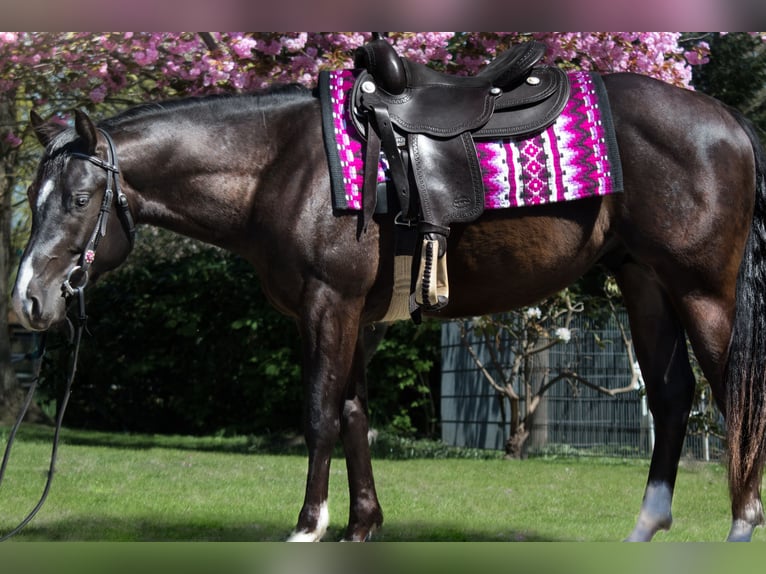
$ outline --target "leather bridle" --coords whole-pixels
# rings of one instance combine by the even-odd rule
[[[81,255],[79,264],[70,270],[62,286],[65,296],[70,297],[74,296],[78,289],[84,288],[88,280],[88,271],[95,258],[96,250],[100,241],[106,234],[113,197],[119,209],[118,213],[129,240],[131,249],[134,243],[136,231],[134,220],[131,214],[127,197],[122,190],[119,177],[120,173],[114,142],[109,134],[104,130],[99,128],[99,132],[103,135],[107,143],[107,157],[106,161],[97,156],[80,153],[71,153],[72,157],[84,159],[105,170],[107,177],[105,190],[95,227],[87,244]],[[78,287],[72,287],[72,281],[76,277],[78,281]]]

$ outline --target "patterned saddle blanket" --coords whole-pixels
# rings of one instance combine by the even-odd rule
[[[492,209],[532,206],[613,194],[623,191],[621,164],[606,91],[599,75],[587,72],[569,72],[570,96],[562,112],[550,127],[526,139],[506,138],[493,141],[475,141],[484,187],[484,209]],[[319,87],[322,104],[325,145],[331,173],[333,207],[337,210],[353,211],[362,210],[362,191],[364,184],[364,142],[350,118],[350,94],[359,70],[340,70],[321,73]],[[385,156],[381,154],[378,169],[378,182],[380,188],[389,181]]]

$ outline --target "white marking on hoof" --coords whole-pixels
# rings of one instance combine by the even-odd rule
[[[329,522],[329,511],[327,501],[324,501],[320,506],[320,510],[316,528],[312,531],[296,531],[291,534],[287,541],[290,542],[319,542],[326,532]]]
[[[745,520],[737,519],[738,520],[733,520],[731,528],[727,538],[727,542],[750,542],[754,530],[754,526]]]
[[[665,483],[650,483],[647,487],[642,505],[636,525],[626,541],[633,542],[650,541],[656,532],[660,530],[668,530],[672,523],[671,505],[672,501],[672,491]]]
[[[763,524],[764,520],[763,506],[759,498],[748,503],[745,507],[740,518],[733,519],[727,541],[732,542],[749,542],[756,526]]]

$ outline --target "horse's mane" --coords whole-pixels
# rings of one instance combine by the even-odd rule
[[[288,103],[312,95],[312,90],[297,84],[278,84],[261,91],[241,94],[219,94],[189,97],[136,105],[114,116],[99,123],[99,126],[107,130],[116,128],[127,122],[178,112],[191,113],[198,110],[207,110],[216,109],[224,112],[228,108],[242,110],[263,109],[267,107]]]

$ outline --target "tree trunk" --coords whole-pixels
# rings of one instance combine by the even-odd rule
[[[9,93],[0,93],[0,400],[17,386],[11,363],[10,338],[8,330],[10,262],[11,199],[12,191],[13,172],[12,167],[15,161],[16,151],[6,139],[9,127],[15,125],[15,117],[13,101],[13,92]]]
[[[12,424],[18,415],[26,393],[18,384],[11,360],[11,344],[9,328],[9,312],[11,261],[12,194],[15,182],[16,162],[18,154],[17,148],[6,137],[16,126],[15,92],[0,92],[0,424]],[[48,420],[37,405],[32,404],[26,420],[41,422]]]
[[[529,431],[525,427],[523,423],[517,427],[513,428],[505,444],[505,458],[519,460],[525,457],[525,445],[530,435]]]
[[[534,408],[530,408],[525,422],[530,430],[529,448],[538,450],[548,445],[549,402],[547,393],[543,393],[535,403]],[[530,378],[533,382],[531,389],[532,394],[527,404],[532,405],[532,396],[537,394],[550,378],[550,349],[546,349],[533,357]]]

